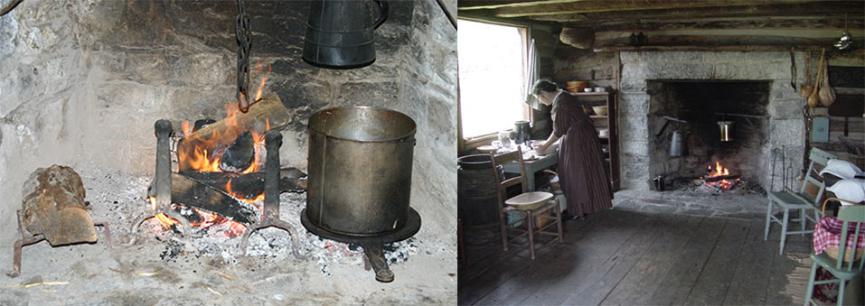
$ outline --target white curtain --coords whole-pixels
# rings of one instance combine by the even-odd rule
[[[529,38],[529,42],[527,50],[526,65],[524,70],[526,74],[525,78],[526,82],[524,89],[526,96],[525,103],[530,105],[534,109],[538,110],[541,108],[541,104],[534,97],[531,93],[532,87],[539,78],[539,58],[534,39]],[[527,29],[527,36],[529,31]]]

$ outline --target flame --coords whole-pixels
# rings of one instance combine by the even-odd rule
[[[260,193],[252,198],[247,198],[243,195],[232,190],[232,179],[229,179],[225,186],[225,190],[229,195],[242,202],[247,204],[251,204],[265,200],[264,199],[264,192]]]
[[[224,172],[220,167],[222,152],[215,152],[221,149],[223,150],[232,144],[247,128],[240,125],[237,117],[240,111],[237,105],[229,102],[226,106],[226,117],[222,120],[226,127],[224,135],[217,131],[213,131],[207,135],[196,134],[190,129],[188,120],[182,123],[182,131],[184,136],[183,143],[177,147],[179,169],[182,171],[213,172]],[[256,152],[253,162],[239,174],[246,174],[259,171],[262,166],[262,154],[258,154],[264,147],[264,132],[270,129],[269,118],[265,118],[265,130],[260,132],[250,129],[254,147]]]
[[[182,123],[182,131],[183,137],[189,137],[192,133],[192,128],[188,120],[184,120]]]
[[[729,175],[729,169],[721,165],[720,162],[716,161],[714,167],[710,166],[708,168],[708,177],[727,176]]]
[[[731,175],[729,169],[721,165],[719,161],[716,161],[714,166],[707,166],[707,177],[711,178],[712,177],[727,176]],[[728,179],[726,178],[721,180],[713,182],[708,182],[704,184],[714,186],[722,190],[729,190],[737,184],[739,180],[738,178],[734,179]]]
[[[160,223],[164,229],[170,229],[173,225],[178,223],[178,222],[166,215],[162,213],[159,213],[155,215],[155,217]]]
[[[262,96],[263,92],[264,89],[269,78],[269,76],[272,71],[272,66],[268,64],[268,70],[266,74],[263,77],[259,85],[254,99],[253,102],[256,102],[260,100]]]
[[[225,105],[225,116],[218,131],[201,130],[195,131],[189,121],[183,121],[181,125],[181,132],[183,137],[177,145],[178,169],[182,171],[189,171],[209,173],[225,171],[220,167],[222,155],[244,132],[249,131],[252,137],[254,152],[254,161],[246,168],[237,174],[247,174],[260,171],[263,167],[265,134],[271,127],[270,119],[266,117],[263,132],[260,125],[252,126],[242,125],[239,119],[241,113],[237,102],[230,102]],[[190,226],[197,228],[223,224],[227,227],[225,234],[229,237],[235,237],[241,235],[246,229],[245,225],[228,219],[218,214],[189,207],[198,217],[195,221],[190,220]],[[247,198],[242,194],[235,192],[232,187],[232,181],[230,178],[224,187],[227,194],[244,203],[252,205],[265,199],[263,192],[251,198]],[[254,103],[261,99],[272,71],[272,66],[268,64],[267,69],[259,83],[255,94],[255,99],[249,102]],[[162,213],[157,213],[156,218],[165,229],[169,229],[180,222]],[[150,197],[149,201],[153,210],[164,209],[170,209],[157,207],[154,197]],[[264,72],[264,65],[259,64],[255,72]]]

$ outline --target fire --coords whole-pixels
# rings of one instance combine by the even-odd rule
[[[269,78],[270,73],[272,72],[272,66],[268,64],[268,70],[267,72],[262,79],[257,90],[254,102],[256,102],[261,99],[263,92],[264,89]]]
[[[717,160],[713,166],[711,165],[707,167],[707,173],[706,178],[724,177],[725,178],[715,181],[709,182],[705,182],[704,184],[721,190],[722,191],[730,190],[739,182],[739,178],[729,178],[730,174],[730,170],[722,165]]]
[[[729,174],[729,169],[726,168],[721,165],[720,162],[716,161],[715,164],[714,168],[711,166],[708,167],[709,177],[726,176],[730,175]]]
[[[237,105],[229,102],[226,106],[226,116],[223,122],[227,128],[223,136],[217,131],[213,131],[207,135],[194,134],[189,122],[185,120],[182,124],[183,142],[189,142],[178,146],[178,163],[181,171],[210,172],[225,172],[220,168],[222,152],[236,140],[242,134],[246,131],[245,127],[240,126],[237,119],[237,115],[240,111]],[[264,133],[270,128],[269,119],[266,118],[265,131],[261,132],[250,130],[256,152],[253,163],[238,174],[246,174],[259,171],[262,166],[262,154],[258,154],[264,147]]]
[[[265,152],[265,139],[264,135],[270,128],[269,118],[265,118],[263,130],[261,126],[242,126],[237,117],[241,113],[237,102],[230,102],[225,105],[226,117],[220,122],[215,124],[225,125],[211,131],[203,130],[195,131],[190,121],[182,121],[181,128],[182,139],[177,144],[178,167],[180,171],[215,173],[225,172],[221,167],[223,153],[243,134],[249,130],[252,137],[254,152],[253,162],[245,169],[239,172],[226,175],[241,175],[257,172],[262,169]],[[246,229],[245,225],[227,219],[221,215],[189,207],[190,226],[197,228],[204,228],[222,224],[226,225],[225,234],[229,237],[235,237],[241,235]],[[232,189],[232,181],[230,178],[224,187],[227,194],[246,204],[252,205],[263,200],[265,194],[261,193],[250,199]],[[259,83],[252,103],[256,102],[262,98],[272,67],[268,64],[267,69]],[[170,229],[178,224],[178,221],[163,213],[158,213],[155,217],[164,229]],[[158,209],[154,197],[148,197],[153,210]],[[260,72],[264,71],[264,66],[260,65],[255,71]]]
[[[260,193],[253,198],[247,198],[243,195],[235,192],[232,189],[231,179],[229,179],[225,186],[225,189],[227,193],[238,200],[247,204],[251,204],[265,200],[264,199],[264,193]]]

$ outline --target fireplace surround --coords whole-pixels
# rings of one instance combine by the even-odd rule
[[[729,169],[731,175],[739,176],[747,182],[760,177],[764,171],[763,164],[758,158],[767,142],[766,122],[768,118],[766,109],[770,87],[770,81],[648,80],[647,92],[650,96],[647,128],[651,134],[649,171],[650,177],[664,179],[666,186],[674,186],[676,182],[688,182],[706,175],[707,167],[717,164]],[[728,141],[722,141],[719,122],[733,122]],[[682,149],[675,150],[670,147],[681,145]]]
[[[620,123],[621,168],[624,188],[648,191],[653,173],[660,172],[659,167],[667,167],[671,165],[655,165],[653,155],[656,128],[652,126],[659,112],[652,92],[665,84],[681,84],[672,86],[691,87],[691,91],[700,93],[699,82],[735,87],[735,84],[753,84],[745,87],[759,87],[765,108],[754,111],[755,116],[766,118],[750,120],[762,122],[765,135],[758,142],[748,143],[751,156],[741,168],[751,174],[752,180],[767,189],[772,180],[770,158],[773,149],[783,149],[794,165],[800,165],[804,147],[804,120],[802,114],[803,101],[791,84],[801,83],[801,79],[792,80],[790,52],[663,52],[621,52],[621,71],[619,109]],[[804,53],[794,52],[797,67],[804,67]],[[780,180],[780,173],[776,173],[775,183]],[[723,112],[722,108],[712,112]]]

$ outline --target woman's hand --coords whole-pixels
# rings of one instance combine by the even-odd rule
[[[547,151],[548,145],[546,141],[545,142],[539,143],[536,145],[535,150],[538,154],[542,155]]]

